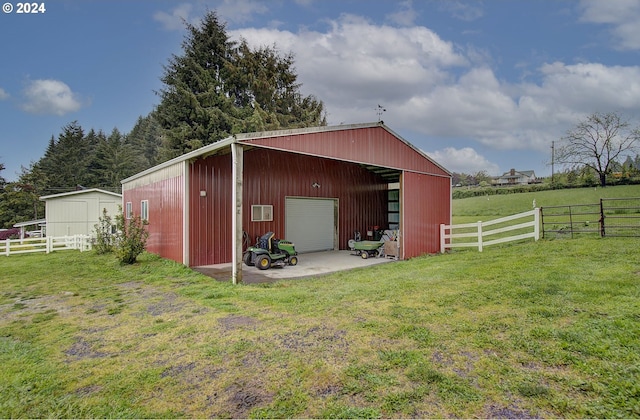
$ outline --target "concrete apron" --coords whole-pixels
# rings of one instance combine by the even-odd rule
[[[249,284],[256,283],[273,282],[278,280],[311,277],[356,268],[395,261],[394,259],[382,257],[371,257],[364,259],[350,251],[344,250],[342,251],[329,251],[299,254],[297,266],[275,266],[267,270],[261,270],[255,267],[250,267],[243,264],[243,283]],[[231,281],[232,272],[230,263],[193,267],[194,270],[220,281]]]

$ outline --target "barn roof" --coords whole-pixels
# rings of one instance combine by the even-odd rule
[[[329,139],[324,139],[322,144],[304,144],[304,137],[297,137],[301,135],[310,134],[314,135],[335,132],[373,128],[379,127],[383,129],[396,139],[405,147],[413,153],[417,160],[428,162],[434,170],[433,174],[443,176],[451,176],[451,173],[420,150],[404,139],[381,122],[302,128],[239,134],[232,136],[177,157],[148,169],[121,181],[123,184],[164,168],[175,165],[177,163],[214,154],[223,149],[228,147],[233,143],[241,143],[248,146],[277,149],[292,152],[349,161],[361,164],[374,171],[378,170],[384,177],[384,172],[378,168],[383,167],[389,167],[394,170],[409,169],[401,166],[396,158],[393,164],[386,165],[376,161],[368,150],[358,149],[345,152],[341,145],[328,144]],[[287,144],[282,143],[293,136],[297,136],[295,141]],[[332,148],[342,150],[337,153],[331,153]]]

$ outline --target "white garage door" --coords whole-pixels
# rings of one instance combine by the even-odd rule
[[[297,252],[309,252],[329,250],[334,250],[334,239],[336,227],[335,212],[336,201],[331,199],[291,198],[286,198],[285,215],[285,219],[286,239],[291,240],[295,245]]]

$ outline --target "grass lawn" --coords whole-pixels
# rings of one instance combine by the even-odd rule
[[[0,417],[139,417],[307,417],[330,418],[359,417],[488,417],[499,418],[564,417],[640,417],[640,267],[638,238],[588,238],[577,240],[546,240],[486,248],[483,254],[470,250],[397,262],[311,279],[283,281],[274,284],[233,286],[215,281],[169,261],[145,254],[135,266],[120,266],[113,257],[73,251],[0,258]]]

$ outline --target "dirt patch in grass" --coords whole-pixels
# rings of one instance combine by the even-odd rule
[[[83,359],[91,359],[105,357],[109,356],[108,353],[95,350],[91,344],[82,337],[78,337],[76,342],[68,349],[64,353],[72,359],[77,361]]]
[[[196,362],[189,362],[191,363],[179,364],[169,367],[159,375],[161,378],[170,377],[174,377],[185,374],[185,372],[191,372],[196,366]]]
[[[225,391],[227,395],[227,406],[230,411],[230,417],[235,418],[247,418],[252,409],[256,407],[268,404],[273,400],[273,396],[265,389],[263,383],[251,381],[247,383],[235,383],[228,387]]]
[[[306,331],[296,331],[286,334],[275,336],[281,347],[291,351],[304,353],[310,351],[320,348],[333,350],[338,349],[348,349],[349,343],[346,338],[347,333],[343,330],[335,330],[331,328],[323,326],[318,326],[310,328]]]
[[[229,315],[229,316],[225,317],[218,320],[219,323],[224,330],[227,331],[238,329],[250,328],[254,329],[258,325],[258,321],[254,318],[246,316]]]
[[[513,405],[507,407],[495,405],[490,405],[486,410],[486,418],[505,419],[533,419],[539,417],[526,410],[525,410]]]
[[[316,396],[326,398],[341,395],[343,392],[343,387],[338,385],[328,385],[316,390]]]
[[[25,317],[45,313],[55,313],[59,315],[64,315],[69,313],[71,309],[70,300],[76,295],[71,292],[63,292],[58,294],[35,297],[19,296],[14,296],[15,303],[0,305],[0,313],[5,321],[13,321]]]
[[[139,282],[126,282],[118,286],[126,292],[127,299],[126,303],[131,304],[141,304],[146,307],[145,312],[153,316],[161,316],[167,314],[175,314],[183,312],[186,306],[187,301],[175,293],[172,292],[162,291]]]

